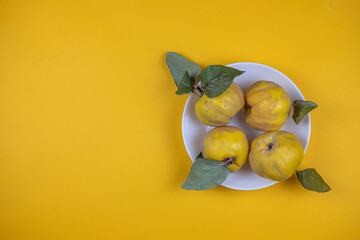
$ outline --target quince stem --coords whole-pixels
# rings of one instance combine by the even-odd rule
[[[224,160],[224,165],[226,165],[230,162],[231,162],[237,158],[234,157],[229,158]]]
[[[202,89],[197,85],[194,90],[194,91],[193,90],[194,94],[198,96],[198,97],[202,97],[204,93]],[[195,92],[195,91],[196,89],[198,92],[199,93]]]

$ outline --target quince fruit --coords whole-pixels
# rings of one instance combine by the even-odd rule
[[[268,132],[261,134],[252,141],[250,149],[249,160],[251,167],[255,173],[262,177],[271,179],[277,181],[285,180],[292,176],[303,159],[304,153],[302,146],[295,135],[285,131],[277,130],[279,131]]]
[[[236,114],[239,110],[243,108],[245,102],[243,93],[241,89],[237,84],[233,82],[229,88],[223,93],[216,97],[210,98],[204,95],[197,101],[195,108],[196,113],[199,119],[205,124],[211,126],[222,126],[227,125]]]
[[[205,158],[220,161],[224,161],[231,172],[234,172],[239,170],[245,162],[248,156],[249,149],[249,145],[247,139],[245,135],[239,128],[231,126],[215,127],[207,133],[204,140],[203,155]]]
[[[284,125],[287,120],[289,116],[291,105],[291,101],[288,95],[283,88],[279,85],[273,82],[267,81],[258,81],[252,85],[246,93],[245,98],[246,101],[245,112],[246,121],[248,125],[255,129],[265,131],[272,131],[280,129]]]

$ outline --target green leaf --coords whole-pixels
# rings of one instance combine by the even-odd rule
[[[185,73],[178,86],[178,90],[175,93],[178,95],[186,94],[192,92],[194,89],[194,82],[191,80],[187,71],[185,71]]]
[[[310,101],[296,100],[293,102],[294,110],[293,115],[292,117],[296,124],[299,124],[300,122],[309,112],[318,107],[319,106],[315,103]]]
[[[240,75],[245,72],[244,71],[240,71],[236,69],[220,65],[211,65],[206,68],[200,74],[201,87],[206,95],[210,98],[213,98],[218,96],[227,90],[230,86],[232,82],[235,77]]]
[[[201,67],[197,64],[193,62],[190,61],[177,53],[173,52],[167,52],[166,59],[166,63],[172,75],[176,85],[177,86],[179,87],[179,85],[186,71],[187,71],[190,78],[195,83],[201,71]]]
[[[296,171],[296,174],[299,180],[303,187],[311,191],[315,191],[321,193],[330,191],[331,189],[313,167],[302,171]]]
[[[191,170],[188,176],[186,181],[183,183],[181,187],[186,190],[205,190],[216,187],[223,183],[229,175],[229,170],[224,162],[218,161],[202,158],[197,158],[193,165],[192,164]]]

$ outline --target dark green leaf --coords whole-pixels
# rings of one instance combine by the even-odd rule
[[[240,75],[245,72],[244,71],[240,71],[236,69],[220,65],[211,65],[206,68],[200,74],[201,87],[206,95],[210,98],[216,97],[226,91],[230,86],[232,82],[235,77]]]
[[[191,80],[187,71],[185,71],[185,73],[183,77],[178,86],[178,90],[176,92],[177,95],[180,95],[189,93],[193,91],[194,89],[194,82]]]
[[[186,181],[183,183],[181,187],[186,190],[205,190],[216,187],[223,183],[229,175],[229,170],[224,162],[218,161],[202,158],[197,158],[193,165],[192,164],[191,170],[188,176]]]
[[[179,86],[180,83],[185,73],[185,71],[187,71],[190,78],[195,83],[201,71],[201,67],[197,64],[193,62],[190,61],[177,53],[173,52],[167,52],[166,59],[166,63],[172,75],[176,85]]]
[[[294,110],[293,115],[292,117],[296,124],[299,124],[300,122],[309,112],[318,107],[319,106],[315,103],[310,101],[296,100],[293,102]]]
[[[296,171],[297,176],[299,180],[303,187],[311,191],[314,191],[322,193],[323,192],[327,192],[331,190],[331,189],[313,167],[302,171]]]

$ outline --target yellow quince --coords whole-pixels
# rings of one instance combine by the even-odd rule
[[[196,113],[199,119],[205,124],[211,126],[222,126],[227,125],[236,114],[239,110],[243,108],[245,102],[243,93],[241,89],[237,84],[233,82],[229,88],[223,93],[216,97],[210,98],[204,95],[197,101],[195,108]]]
[[[284,125],[287,120],[289,116],[291,105],[291,101],[288,95],[283,88],[279,85],[273,82],[267,81],[258,81],[251,86],[246,93],[245,98],[246,102],[245,111],[245,116],[247,124],[253,128],[258,130],[267,131],[272,131],[280,129]]]
[[[249,156],[249,160],[251,167],[255,173],[262,177],[271,179],[277,181],[285,180],[292,176],[303,159],[304,153],[302,146],[295,135],[285,131],[278,130],[261,134],[252,141]]]
[[[205,158],[219,161],[223,161],[227,163],[227,166],[232,173],[239,170],[245,162],[248,156],[249,146],[247,139],[245,135],[239,128],[231,126],[223,126],[214,128],[207,133],[204,140],[203,155]]]

